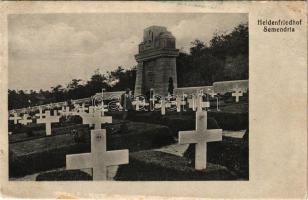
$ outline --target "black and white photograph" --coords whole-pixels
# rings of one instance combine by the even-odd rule
[[[308,124],[307,11],[307,1],[0,1],[0,198],[11,199],[97,199],[120,200],[150,199],[154,200],[215,199],[307,199],[308,142],[307,131]]]
[[[9,181],[203,181],[222,180],[249,181],[249,40],[248,13],[91,13],[73,14],[51,13],[47,14],[8,14],[8,143]]]

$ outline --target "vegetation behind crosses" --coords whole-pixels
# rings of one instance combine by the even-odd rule
[[[190,53],[181,52],[177,60],[177,67],[178,87],[185,87],[205,85],[212,85],[213,82],[218,81],[239,80],[248,79],[248,24],[241,24],[233,29],[232,33],[226,34],[215,34],[213,38],[207,43],[197,39],[191,43]],[[134,66],[126,71],[122,66],[118,66],[118,68],[105,74],[101,74],[97,69],[93,74],[90,79],[84,83],[81,79],[74,79],[69,82],[67,86],[57,85],[48,90],[43,90],[37,91],[31,90],[28,92],[21,90],[8,90],[8,109],[14,109],[56,102],[65,101],[72,99],[77,99],[89,97],[99,92],[104,88],[108,91],[119,91],[127,88],[134,89],[136,76],[136,67]]]

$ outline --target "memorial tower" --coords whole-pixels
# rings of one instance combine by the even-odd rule
[[[157,95],[166,96],[168,93],[168,86],[171,79],[173,82],[173,87],[177,89],[176,57],[178,56],[179,52],[175,45],[175,37],[168,31],[166,27],[158,26],[150,26],[144,30],[143,42],[139,43],[139,53],[135,57],[138,63],[137,67],[135,89],[135,96],[142,95],[146,95],[152,87]]]

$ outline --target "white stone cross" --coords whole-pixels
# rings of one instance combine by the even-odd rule
[[[72,105],[74,106],[73,110],[75,113],[79,112],[80,108],[80,106],[81,105],[77,104]]]
[[[207,129],[207,111],[197,111],[196,114],[196,130],[192,131],[180,131],[179,134],[179,143],[182,144],[188,144],[195,143],[195,169],[202,170],[202,169],[206,169],[207,155],[207,143],[210,142],[218,141],[222,141],[222,129]]]
[[[204,108],[209,108],[210,106],[210,102],[205,102],[201,101],[201,106],[199,107]]]
[[[208,94],[213,98],[216,97],[214,96],[218,94],[213,91],[210,91],[212,92]]]
[[[138,99],[134,101],[133,100],[132,105],[135,105],[136,107],[136,109],[134,110],[139,111],[140,110],[139,107],[141,105],[142,101],[138,101],[140,100]]]
[[[84,106],[86,105],[83,103],[79,111],[79,112],[83,113],[88,110],[88,108]]]
[[[161,102],[161,115],[165,115],[166,113],[166,104],[164,99],[162,99]]]
[[[184,111],[184,105],[186,105],[186,101],[184,99],[184,95],[180,97],[177,97],[176,100],[176,106],[177,112],[180,112],[181,110],[181,108],[182,106]]]
[[[236,88],[234,92],[235,93],[231,93],[233,94],[231,95],[236,97],[236,102],[239,102],[239,97],[242,96],[243,96],[243,92],[237,88]]]
[[[95,110],[96,110],[94,106],[89,106],[88,110],[90,115],[93,116],[94,116],[94,114]]]
[[[61,109],[60,113],[63,117],[64,116],[72,115],[73,113],[74,112],[70,111],[70,107],[68,106],[64,107],[66,108],[62,107],[62,111]]]
[[[39,119],[41,119],[47,115],[42,112],[42,108],[40,105],[39,110],[39,114],[36,114],[34,115],[39,117]]]
[[[52,116],[50,115],[50,111],[46,111],[45,114],[45,118],[43,118],[37,119],[37,123],[39,124],[40,123],[45,123],[46,125],[46,134],[47,136],[51,135],[51,124],[54,123],[59,122],[59,119],[60,117],[56,115]]]
[[[106,130],[104,129],[98,129],[96,130],[91,130],[91,152],[89,153],[76,154],[70,155],[66,155],[66,169],[85,169],[92,168],[92,172],[93,180],[107,180],[108,176],[108,166],[117,166],[123,164],[129,164],[129,153],[128,149],[122,150],[107,151]]]
[[[27,125],[28,123],[32,123],[32,119],[28,119],[29,115],[28,114],[24,114],[22,119],[18,121],[20,122],[18,123],[24,124],[22,125]]]
[[[86,113],[80,114],[80,115],[82,119],[82,123],[85,124],[89,124],[90,126],[94,125],[94,129],[101,129],[101,124],[108,123],[112,123],[112,117],[110,116],[102,116],[100,111],[94,110],[93,109],[93,113]]]
[[[196,102],[195,97],[196,96],[192,96],[192,98],[190,99],[188,99],[189,108],[193,108],[192,109],[194,112],[196,110],[195,103],[196,105],[195,100]]]
[[[17,124],[19,122],[17,121],[23,118],[19,117],[17,113],[15,111],[13,115],[15,115],[13,117],[9,117],[9,120],[14,120],[14,124]]]
[[[138,98],[138,99],[132,102],[132,104],[136,106],[136,111],[145,110],[147,110],[145,107],[149,105],[149,103],[146,103],[145,99],[141,100]]]

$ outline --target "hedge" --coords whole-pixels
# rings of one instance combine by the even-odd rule
[[[79,181],[94,180],[91,178],[93,177],[88,174],[80,170],[65,170],[61,171],[49,172],[43,173],[41,174],[36,177],[36,181],[73,181],[81,180]]]
[[[9,165],[10,177],[22,176],[27,174],[31,174],[37,172],[61,167],[65,166],[65,155],[84,152],[90,152],[90,129],[86,135],[85,142],[79,143],[75,141],[74,135],[68,134],[46,137],[38,139],[10,144],[10,163]],[[129,149],[130,152],[161,147],[175,142],[171,132],[168,127],[159,125],[140,123],[132,123],[128,123],[128,133],[124,134],[120,132],[113,134],[107,132],[107,150],[124,149]]]
[[[149,123],[160,124],[168,126],[172,131],[175,136],[179,130],[188,130],[194,128],[195,120],[195,112],[191,111],[183,112],[179,113],[175,112],[169,112],[164,116],[159,113],[161,112],[133,112],[128,115],[128,120]],[[215,124],[214,120],[217,122],[218,126],[224,130],[241,130],[248,129],[248,112],[233,112],[235,113],[224,112],[208,111],[208,128],[211,129]],[[120,118],[122,115],[118,113],[109,113],[115,118]]]
[[[225,167],[217,164],[207,163],[207,167],[206,170],[196,170],[189,166],[189,161],[185,158],[162,152],[156,151],[141,151],[139,152],[131,153],[129,157],[129,164],[119,166],[116,176],[115,175],[114,180],[123,181],[167,181],[210,180],[238,180],[234,173],[229,170]],[[36,180],[44,181],[77,180],[92,180],[91,176],[79,170],[62,170],[62,171],[43,173],[38,176]]]
[[[248,137],[245,137],[245,139],[231,138],[227,137],[223,137],[223,141],[219,142],[212,142],[207,144],[207,156],[208,162],[225,166],[227,167],[236,173],[238,177],[244,180],[249,180],[249,154]],[[184,154],[184,156],[191,160],[192,166],[193,168],[195,157],[195,145],[191,144]],[[247,133],[244,135],[248,135],[248,131]]]
[[[248,113],[236,113],[218,112],[208,112],[208,117],[213,118],[216,120],[219,126],[220,127],[224,130],[241,130],[248,129],[249,124]]]
[[[56,135],[66,134],[71,133],[72,130],[76,130],[80,131],[85,132],[89,129],[88,125],[77,124],[73,125],[67,125],[63,127],[56,127],[52,126],[52,135],[50,136],[46,136],[46,132],[44,127],[43,126],[44,129],[35,129],[33,130],[32,128],[28,127],[28,131],[24,133],[15,134],[9,135],[9,142],[12,143],[20,142],[30,140],[36,139],[44,137],[52,137]]]
[[[224,166],[207,163],[207,166],[206,170],[196,170],[189,166],[189,161],[185,158],[162,152],[156,151],[142,151],[131,154],[130,159],[129,165],[120,165],[117,174],[114,178],[115,180],[128,181],[176,181],[199,180],[236,180],[236,176],[229,170]]]

